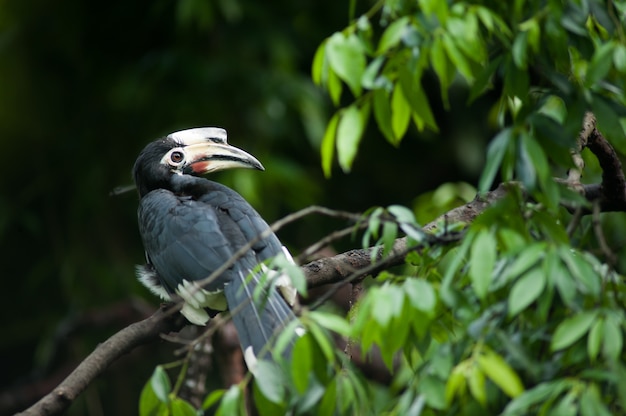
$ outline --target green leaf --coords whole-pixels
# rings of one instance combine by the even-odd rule
[[[404,294],[399,286],[386,284],[386,285],[380,287],[374,299],[374,308],[375,312],[373,315],[374,319],[384,328],[388,325],[392,318],[400,316],[403,307],[404,299]]]
[[[299,393],[303,394],[308,387],[311,373],[312,373],[313,363],[312,354],[311,335],[307,333],[297,339],[293,348],[291,364],[291,374],[294,385]]]
[[[511,264],[507,266],[503,273],[506,281],[516,278],[537,264],[537,263],[544,255],[546,251],[546,243],[534,243],[527,247],[522,251],[519,254]]]
[[[383,246],[382,256],[385,256],[391,252],[394,243],[398,233],[398,227],[396,223],[387,221],[383,223],[383,231],[381,239]]]
[[[609,72],[612,66],[615,46],[614,42],[608,42],[599,46],[595,51],[587,68],[586,79],[587,85],[593,85],[605,78]]]
[[[596,360],[602,341],[604,334],[604,319],[598,317],[593,323],[590,329],[587,340],[587,350],[590,361],[593,362]]]
[[[487,405],[487,393],[485,379],[485,375],[477,365],[472,365],[469,373],[467,379],[470,392],[474,399],[484,407],[488,406]]]
[[[451,83],[451,80],[448,75],[448,59],[445,52],[442,38],[438,36],[434,38],[430,51],[430,58],[431,64],[440,81],[441,96],[444,106],[444,108],[449,109],[450,105],[449,106],[448,90]]]
[[[541,267],[535,267],[517,280],[511,289],[508,300],[508,316],[511,317],[515,316],[525,309],[541,295],[546,285],[546,278]]]
[[[336,378],[334,378],[327,387],[318,409],[317,410],[317,414],[321,416],[332,416],[337,414],[337,385]],[[339,399],[343,401],[344,397]]]
[[[391,99],[391,125],[393,134],[393,138],[397,141],[390,143],[396,146],[399,144],[407,129],[410,121],[411,109],[408,102],[405,98],[400,83],[395,84]]]
[[[169,378],[162,366],[157,366],[154,371],[152,375],[150,380],[151,386],[155,394],[161,402],[165,403],[169,403],[170,400],[169,395],[171,391],[171,386]]]
[[[419,7],[421,8],[424,15],[430,17],[433,15],[443,24],[447,21],[449,14],[448,3],[444,1],[436,0],[418,0]]]
[[[349,322],[343,317],[331,313],[320,311],[311,311],[309,314],[312,320],[316,321],[319,325],[332,331],[344,336],[352,336],[352,329]]]
[[[376,89],[380,88],[380,80],[383,79],[379,77],[379,73],[380,69],[385,62],[385,56],[379,56],[370,62],[364,72],[362,78],[361,82],[363,87],[369,89]]]
[[[373,92],[373,104],[374,116],[379,129],[390,143],[396,143],[397,141],[392,125],[392,112],[389,95],[384,89],[375,89]]]
[[[394,21],[386,28],[381,37],[376,53],[378,55],[385,54],[390,49],[396,46],[400,41],[406,30],[406,27],[410,20],[408,16],[404,16]]]
[[[326,53],[326,46],[327,42],[325,39],[319,46],[316,51],[314,55],[312,66],[312,78],[313,82],[317,85],[321,85],[325,84],[327,77],[324,77],[324,69]]]
[[[199,414],[194,407],[190,403],[183,399],[177,397],[172,400],[170,406],[171,412],[171,416],[196,416]]]
[[[344,172],[349,172],[351,168],[358,150],[359,144],[362,138],[369,112],[369,106],[364,106],[360,109],[354,104],[344,110],[338,123],[336,139],[338,159],[340,166]]]
[[[564,390],[569,387],[569,383],[563,380],[558,380],[554,381],[541,383],[530,389],[524,392],[509,403],[502,414],[504,416],[514,416],[530,414],[529,408],[537,404],[542,403],[549,399],[551,397],[556,397]]]
[[[616,69],[622,74],[626,74],[626,45],[620,43],[615,46],[613,57],[613,61]]]
[[[331,100],[335,106],[338,106],[339,104],[343,88],[341,81],[338,75],[329,67],[327,73],[328,73],[327,86]]]
[[[449,18],[446,25],[448,30],[454,41],[454,44],[470,59],[479,64],[484,64],[487,58],[486,45],[481,36],[478,24],[478,19],[476,13],[470,12],[461,17],[453,17]]]
[[[362,89],[361,84],[361,79],[366,67],[366,60],[363,48],[358,38],[355,34],[345,35],[338,31],[329,38],[327,48],[327,56],[331,67],[337,74],[350,88],[355,97],[360,97]]]
[[[407,278],[403,285],[403,289],[413,307],[424,312],[429,316],[434,316],[437,300],[435,291],[429,282],[424,279],[416,278]]]
[[[455,396],[457,396],[461,391],[465,390],[466,381],[465,374],[464,374],[466,366],[464,362],[463,362],[454,367],[447,380],[445,388],[445,400],[448,405],[451,404]]]
[[[596,296],[600,294],[601,288],[601,284],[599,276],[594,271],[590,264],[583,258],[581,254],[573,251],[566,247],[562,247],[559,251],[562,259],[567,266],[571,273],[578,281],[584,285],[588,292]]]
[[[202,409],[204,410],[208,410],[209,409],[217,403],[224,395],[226,391],[225,389],[216,389],[218,390],[213,390],[204,400],[202,405]]]
[[[423,131],[426,126],[435,132],[438,132],[439,130],[431,109],[429,103],[428,99],[422,87],[418,77],[406,70],[400,70],[400,84],[402,87],[404,97],[409,104],[412,110],[412,116],[418,131]]]
[[[534,17],[523,22],[519,26],[520,30],[524,31],[527,35],[527,43],[530,47],[534,53],[538,53],[541,47],[540,43],[541,39],[541,31],[539,23],[537,18]]]
[[[286,384],[283,373],[279,366],[275,363],[267,360],[258,360],[254,372],[255,378],[255,382],[260,391],[270,402],[279,404],[284,401]]]
[[[461,53],[451,36],[444,34],[442,37],[444,47],[448,57],[452,63],[463,77],[464,77],[470,86],[473,82],[475,77],[471,67],[468,61],[465,56]]]
[[[332,164],[335,146],[336,135],[339,118],[339,113],[336,113],[331,119],[328,124],[324,135],[322,140],[321,149],[322,169],[326,178],[330,178],[332,171]]]
[[[479,299],[484,300],[488,292],[492,280],[494,267],[496,258],[496,241],[493,235],[489,231],[485,230],[477,234],[472,244],[470,255],[470,260],[469,275],[473,289]]]
[[[243,408],[242,409],[244,399],[242,395],[241,387],[238,385],[231,385],[231,387],[227,390],[223,396],[218,409],[217,408],[216,416],[229,416],[244,415]]]
[[[315,323],[311,322],[307,327],[308,330],[324,355],[326,359],[329,363],[335,363],[335,358],[333,345],[328,335]]]
[[[523,70],[527,69],[527,54],[528,40],[528,36],[527,32],[518,32],[513,44],[511,50],[513,61],[517,67]]]
[[[478,189],[479,193],[485,193],[490,189],[512,138],[512,128],[506,128],[497,134],[488,147],[486,165],[480,179]]]
[[[427,375],[418,385],[419,392],[424,396],[427,404],[434,409],[442,410],[447,407],[445,391],[446,387],[443,381],[436,377],[429,375]]]
[[[619,319],[615,313],[607,316],[604,324],[603,345],[602,351],[605,358],[615,362],[619,361],[622,353],[623,353],[623,337]]]
[[[601,394],[598,387],[595,383],[589,383],[580,396],[579,406],[580,408],[580,416],[611,416],[612,414],[605,405]]]
[[[501,356],[494,352],[487,352],[478,356],[477,359],[480,368],[488,378],[506,394],[510,397],[515,398],[524,392],[524,387],[518,375],[507,363]]]
[[[552,338],[550,347],[552,351],[557,351],[569,347],[582,337],[589,329],[597,316],[597,311],[586,311],[564,320],[556,328]]]
[[[149,380],[144,386],[141,393],[139,403],[139,416],[155,416],[164,414],[167,410],[167,404],[160,400],[155,393],[153,389],[151,380]]]

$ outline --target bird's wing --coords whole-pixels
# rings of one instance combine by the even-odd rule
[[[259,259],[281,251],[281,247],[276,237],[255,243],[252,249],[235,261],[234,265],[204,287],[205,292],[199,292],[192,282],[204,279],[217,269],[252,238],[268,226],[245,200],[227,194],[218,189],[214,189],[198,200],[177,196],[168,191],[158,189],[141,198],[139,212],[139,225],[145,248],[152,263],[167,290],[179,294],[185,301],[182,311],[189,320],[197,324],[205,324],[208,318],[202,307],[214,307],[203,302],[212,292],[224,290],[228,306],[231,311],[249,367],[272,338],[296,317],[285,301],[273,287],[256,292],[260,282],[259,274],[252,273]]]
[[[170,293],[174,293],[183,280],[196,281],[206,278],[233,255],[232,245],[237,243],[228,240],[218,220],[217,208],[193,200],[189,198],[179,197],[166,190],[155,190],[141,199],[138,216],[139,226],[145,249],[164,286]],[[230,280],[233,271],[227,271],[205,287],[208,291],[222,289],[225,283]]]
[[[274,257],[283,251],[281,243],[273,232],[269,232],[269,226],[247,201],[236,192],[229,188],[214,182],[210,182],[210,191],[201,196],[198,200],[209,205],[219,207],[227,213],[229,218],[236,223],[239,230],[247,242],[256,241],[251,245],[258,263]],[[263,233],[263,239],[257,238]]]

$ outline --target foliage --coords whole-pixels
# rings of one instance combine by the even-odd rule
[[[381,0],[346,28],[328,37],[319,47],[313,62],[312,79],[327,90],[334,104],[341,107],[329,121],[322,145],[322,168],[329,177],[335,153],[341,170],[351,170],[371,115],[383,136],[397,146],[412,123],[418,131],[439,129],[422,83],[429,70],[437,75],[443,107],[450,107],[449,89],[456,83],[467,87],[470,102],[492,90],[497,96],[493,112],[499,130],[489,145],[478,192],[487,192],[498,177],[505,181],[520,181],[526,192],[512,186],[507,196],[471,223],[458,246],[433,244],[407,257],[406,268],[380,273],[347,317],[320,311],[304,311],[301,319],[308,332],[297,341],[291,363],[264,364],[254,380],[254,397],[259,414],[478,414],[616,414],[626,412],[626,368],[624,364],[623,340],[626,324],[622,278],[599,254],[591,227],[567,228],[572,218],[561,203],[585,204],[552,178],[571,165],[570,156],[585,111],[593,110],[603,131],[616,147],[624,152],[626,49],[623,20],[626,10],[621,3],[597,1],[444,2],[424,0],[410,2]],[[398,206],[371,210],[363,240],[366,247],[375,242],[385,254],[401,231],[416,245],[424,241],[411,213]],[[363,357],[378,349],[394,379],[385,387],[364,378],[342,352],[334,350],[331,333],[357,341]],[[244,384],[224,392],[218,411],[241,413]],[[439,227],[441,236],[449,230]]]
[[[250,392],[260,414],[306,413],[311,414],[620,414],[626,406],[624,355],[623,237],[626,229],[623,214],[603,216],[604,232],[619,262],[609,263],[599,248],[591,217],[570,230],[571,216],[561,205],[582,205],[580,199],[552,180],[572,165],[570,156],[585,110],[594,110],[604,135],[624,154],[626,47],[623,2],[592,0],[438,1],[380,0],[373,4],[352,1],[350,25],[336,33],[347,8],[342,2],[179,1],[113,2],[95,9],[72,1],[56,4],[5,1],[0,7],[1,47],[0,74],[9,81],[0,95],[0,125],[6,154],[21,155],[20,164],[6,163],[1,204],[6,306],[16,316],[3,326],[8,378],[27,375],[22,363],[35,356],[33,367],[43,374],[60,361],[59,344],[70,344],[74,361],[103,339],[100,333],[78,342],[64,331],[89,309],[142,293],[132,276],[132,265],[143,260],[135,229],[135,198],[107,199],[109,189],[129,181],[128,172],[140,147],[159,134],[194,125],[219,124],[229,129],[231,142],[252,151],[265,163],[269,179],[242,172],[220,178],[243,193],[270,220],[312,203],[359,210],[372,205],[388,206],[369,210],[363,245],[379,244],[387,252],[394,237],[408,232],[416,244],[422,237],[419,225],[396,204],[410,205],[421,224],[468,199],[468,185],[443,183],[448,180],[475,182],[481,194],[498,181],[520,180],[530,195],[513,192],[469,227],[459,245],[434,245],[408,256],[406,267],[387,271],[365,282],[365,295],[347,317],[331,309],[303,311],[306,334],[298,340],[291,363],[262,364],[255,378],[209,393],[201,408],[224,415],[244,414]],[[131,371],[115,370],[115,391],[104,390],[105,407],[130,399],[141,414],[200,414],[178,395],[185,369],[170,379],[180,363],[158,366],[142,390],[128,380],[147,378],[134,357]],[[393,380],[386,386],[368,379],[333,344],[336,336],[354,340],[366,358],[380,352]],[[327,223],[312,221],[280,236],[290,246],[299,247],[330,231]],[[495,134],[479,159],[480,177],[459,170],[480,143],[470,138],[477,124],[480,136]],[[323,128],[326,103],[304,74],[312,57],[311,77],[337,109]],[[586,154],[585,180],[596,181],[600,175],[594,156]],[[150,367],[164,358],[144,353]],[[458,230],[467,224],[445,224],[439,230]],[[318,172],[318,147],[325,183]]]

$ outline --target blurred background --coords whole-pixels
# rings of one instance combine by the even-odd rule
[[[350,23],[349,3],[332,0],[270,1],[236,0],[153,0],[93,2],[82,1],[6,0],[0,3],[0,137],[2,153],[0,184],[1,305],[0,370],[0,414],[11,414],[52,389],[95,346],[126,325],[152,313],[159,303],[134,279],[134,266],[144,259],[136,224],[137,194],[133,191],[111,197],[112,189],[131,184],[130,170],[139,151],[150,141],[174,131],[198,126],[221,126],[228,130],[230,143],[255,155],[265,166],[267,171],[232,171],[212,176],[243,194],[269,223],[312,204],[361,213],[374,205],[402,204],[416,209],[422,196],[447,181],[475,183],[483,163],[484,145],[491,136],[485,120],[491,104],[487,99],[466,107],[464,90],[452,91],[452,107],[466,109],[455,113],[455,123],[448,122],[440,109],[436,79],[426,82],[441,132],[419,135],[413,127],[398,149],[385,142],[373,123],[368,130],[351,174],[334,169],[332,178],[324,179],[320,166],[319,147],[326,123],[334,111],[328,98],[310,81],[310,67],[315,50],[322,40]],[[117,363],[73,405],[70,414],[135,414],[139,394],[155,365],[172,359],[171,346],[164,344],[144,347]],[[331,231],[346,225],[334,220],[313,216],[286,227],[278,236],[296,254]],[[347,240],[334,245],[336,252],[359,246],[360,242]],[[356,16],[372,5],[367,1],[356,4]],[[420,221],[429,221],[435,213],[422,211]]]

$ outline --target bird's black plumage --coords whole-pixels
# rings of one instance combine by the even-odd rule
[[[248,163],[253,167],[262,168],[257,160],[236,148],[226,147],[225,136],[222,142],[207,136],[205,143],[195,138],[189,148],[219,149],[203,152],[196,149],[193,157],[184,142],[170,137],[151,143],[141,152],[133,169],[134,178],[141,198],[138,213],[139,228],[149,264],[140,269],[140,277],[154,292],[166,297],[178,294],[187,302],[182,311],[192,322],[201,324],[206,317],[203,308],[222,309],[226,307],[231,310],[244,353],[255,358],[272,338],[296,317],[289,306],[274,287],[263,288],[260,296],[254,294],[260,283],[259,272],[252,272],[261,263],[283,253],[282,245],[266,223],[248,202],[232,189],[193,174],[199,163],[206,170],[214,169],[209,163]],[[205,279],[226,262],[241,248],[254,241],[251,247],[225,271],[198,289],[193,283]],[[183,153],[184,162],[179,162],[178,149]]]

